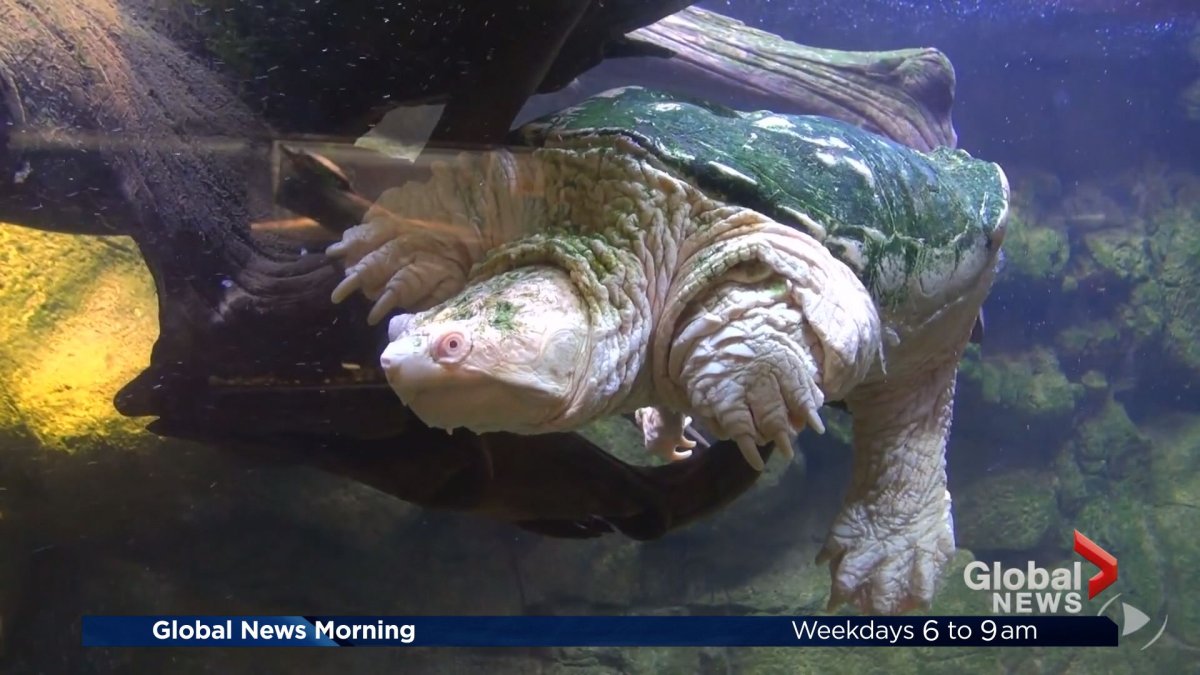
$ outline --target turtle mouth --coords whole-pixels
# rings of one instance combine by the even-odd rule
[[[493,378],[482,375],[473,368],[440,363],[429,354],[430,337],[418,333],[401,336],[390,344],[380,357],[380,363],[390,387],[404,404],[428,426],[450,430],[462,426],[478,433],[505,431],[517,433],[540,433],[561,405],[561,397],[534,384]]]
[[[389,382],[407,407],[428,426],[448,430],[463,427],[477,433],[504,432],[524,434],[534,434],[543,432],[556,407],[556,400],[539,391],[506,384],[482,382],[470,384],[458,382],[458,387],[446,382],[418,382],[416,377],[403,384],[389,377]],[[521,401],[520,405],[505,404],[512,401]]]
[[[432,427],[451,429],[462,424],[461,414],[463,407],[460,393],[463,387],[454,387],[458,378],[447,369],[419,351],[403,349],[404,342],[419,342],[409,337],[395,341],[381,354],[380,363],[390,387],[404,405],[409,408],[423,421]]]

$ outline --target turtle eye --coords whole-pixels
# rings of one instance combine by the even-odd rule
[[[464,333],[453,331],[443,334],[434,344],[432,352],[435,360],[442,363],[457,363],[467,356],[471,349],[471,343]]]

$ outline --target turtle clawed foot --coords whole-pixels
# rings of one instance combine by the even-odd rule
[[[358,291],[374,302],[367,321],[374,326],[399,307],[415,312],[433,306],[461,291],[465,284],[469,261],[463,259],[463,247],[454,245],[454,237],[448,234],[418,227],[411,222],[384,214],[344,231],[342,240],[326,248],[327,255],[340,261],[345,267],[345,279],[330,293],[333,303],[342,302]]]
[[[774,366],[760,362],[721,382],[698,401],[708,405],[697,406],[705,423],[718,431],[722,438],[734,439],[749,465],[759,472],[766,467],[758,447],[773,442],[778,453],[789,462],[795,458],[794,438],[808,426],[822,433],[825,429],[818,412],[822,395],[810,376],[796,383],[796,375],[781,375]]]
[[[327,247],[325,252],[327,256],[341,260],[348,268],[356,265],[369,254],[385,245],[389,241],[395,239],[400,233],[398,224],[390,219],[373,219],[350,228],[343,232],[341,240]]]
[[[668,462],[677,461],[689,458],[697,443],[686,437],[685,433],[692,419],[679,413],[667,412],[655,407],[645,407],[634,412],[635,420],[642,427],[646,450]]]
[[[827,608],[830,612],[843,604],[851,604],[865,614],[900,614],[917,609],[928,608],[932,602],[941,573],[954,551],[953,533],[945,522],[912,523],[903,527],[870,522],[870,510],[859,504],[849,506],[839,515],[827,540],[815,562],[830,564],[832,586]]]
[[[339,260],[345,267],[345,277],[332,292],[331,299],[334,303],[341,303],[359,290],[369,299],[383,300],[384,305],[392,301],[391,292],[395,277],[403,271],[408,262],[402,243],[403,233],[389,219],[379,219],[366,222],[346,230],[341,241],[326,248],[326,255]]]
[[[346,269],[345,278],[332,292],[331,298],[334,303],[340,303],[357,291],[374,302],[368,317],[368,323],[375,326],[396,309],[402,308],[412,311],[419,311],[435,304],[457,293],[465,284],[465,271],[460,261],[447,258],[429,246],[421,246],[414,236],[398,236],[367,253]],[[348,262],[357,255],[358,243],[352,243],[346,248]]]

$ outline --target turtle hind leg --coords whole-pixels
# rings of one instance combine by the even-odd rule
[[[854,421],[854,469],[851,487],[817,561],[830,563],[832,582],[829,609],[849,602],[865,613],[897,614],[931,604],[940,575],[955,549],[944,457],[952,414],[956,361],[928,372],[877,382],[854,392],[848,402]]]

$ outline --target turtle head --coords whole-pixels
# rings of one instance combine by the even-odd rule
[[[461,294],[427,311],[393,318],[389,325],[389,344],[380,358],[390,386],[413,412],[428,425],[449,430],[462,426],[477,432],[506,431],[520,433],[539,433],[552,430],[568,414],[577,396],[586,392],[587,365],[591,354],[590,320],[580,293],[565,272],[553,267],[525,267],[503,273],[467,287]]]

